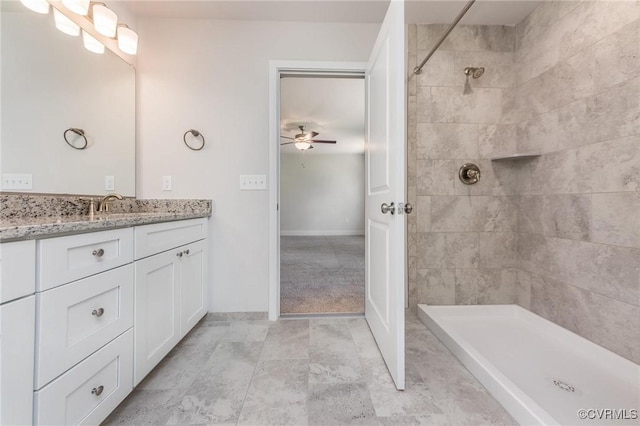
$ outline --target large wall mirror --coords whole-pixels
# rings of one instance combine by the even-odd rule
[[[34,13],[17,2],[1,1],[1,129],[0,164],[2,176],[2,191],[42,193],[95,195],[116,192],[126,196],[135,196],[135,69],[106,48],[104,54],[95,54],[84,49],[81,36],[73,37],[56,30],[52,16]],[[24,174],[32,176],[32,189],[11,189],[14,184],[7,183],[7,176]],[[86,149],[75,149],[84,146],[84,139],[74,131],[67,132],[68,145],[63,136],[66,129],[83,129],[87,142]],[[113,189],[109,189],[109,180],[113,180]]]

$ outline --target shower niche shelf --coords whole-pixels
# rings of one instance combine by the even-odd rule
[[[492,161],[515,160],[535,158],[541,156],[541,153],[518,153],[510,155],[505,155],[493,157],[491,158],[491,162]]]

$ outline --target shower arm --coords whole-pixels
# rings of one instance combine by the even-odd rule
[[[436,43],[431,50],[420,64],[414,68],[413,73],[416,74],[420,74],[424,66],[431,57],[444,41],[475,2],[477,0],[469,0],[468,2],[454,20],[449,27]]]

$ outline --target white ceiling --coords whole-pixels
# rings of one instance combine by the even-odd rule
[[[281,79],[281,135],[293,137],[299,131],[297,125],[305,125],[305,131],[315,131],[320,134],[315,139],[328,140],[336,140],[338,144],[315,144],[313,149],[304,154],[325,154],[364,153],[365,104],[364,79],[348,78],[311,78],[289,77]],[[302,153],[291,144],[282,146],[282,154],[297,154]],[[284,138],[280,142],[288,142]]]
[[[131,12],[141,17],[189,18],[232,20],[255,20],[312,22],[379,23],[383,20],[388,4],[388,0],[240,0],[124,0]],[[486,25],[515,25],[533,10],[540,0],[477,0],[462,21],[463,24]],[[466,0],[415,0],[406,2],[407,23],[450,23],[466,3]]]

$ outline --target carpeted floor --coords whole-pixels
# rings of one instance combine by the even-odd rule
[[[364,236],[344,236],[326,237],[304,236],[282,236],[281,241],[281,314],[322,313],[364,313],[365,251],[365,243]]]

